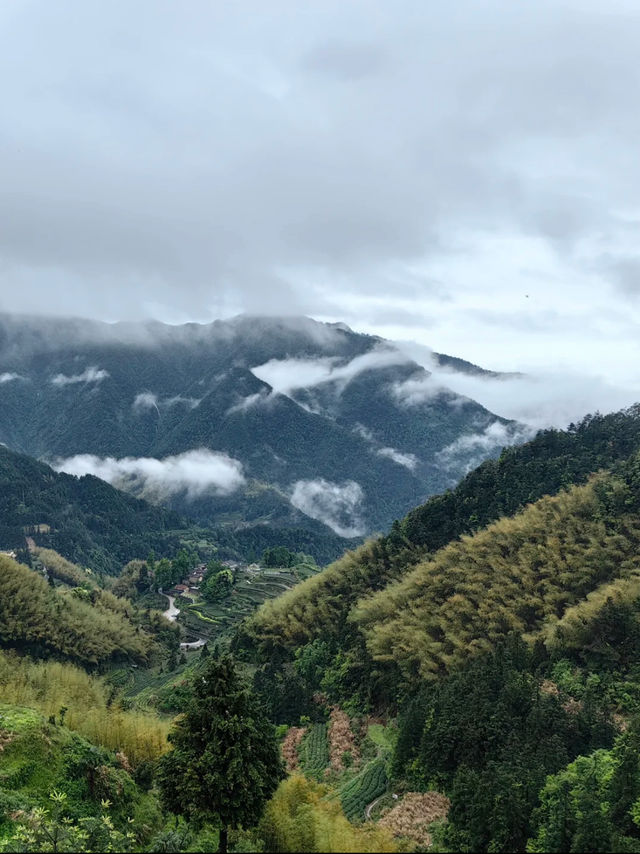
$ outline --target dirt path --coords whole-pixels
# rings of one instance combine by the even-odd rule
[[[371,812],[376,805],[389,793],[385,792],[380,796],[370,803],[365,809],[365,820],[371,820]]]

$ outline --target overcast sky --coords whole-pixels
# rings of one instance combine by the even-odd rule
[[[611,408],[640,398],[640,62],[640,4],[635,0],[361,0],[119,1],[9,0],[0,5],[0,309],[117,319],[151,317],[172,322],[227,317],[240,311],[307,314],[399,340],[415,341],[496,369],[552,372],[572,386],[581,378],[591,407]]]

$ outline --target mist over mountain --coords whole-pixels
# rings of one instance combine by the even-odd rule
[[[171,326],[156,322],[107,324],[93,321],[2,315],[0,319],[0,441],[13,449],[51,462],[56,469],[79,475],[90,472],[138,496],[187,513],[205,524],[265,522],[278,525],[321,524],[343,537],[358,537],[385,526],[427,497],[455,484],[466,472],[505,445],[526,438],[526,430],[449,389],[391,343],[377,337],[354,333],[345,324],[325,324],[303,317],[258,317],[242,315],[229,321]],[[434,359],[450,370],[477,374],[482,369],[452,357],[435,354]]]

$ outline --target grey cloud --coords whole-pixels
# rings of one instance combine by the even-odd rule
[[[242,308],[260,311],[309,310],[309,276],[344,277],[353,293],[388,289],[394,275],[379,271],[452,251],[461,232],[509,229],[539,235],[567,254],[581,240],[617,229],[614,211],[636,203],[640,182],[635,153],[640,121],[637,56],[640,11],[624,3],[541,2],[525,6],[501,0],[426,7],[420,0],[369,4],[317,3],[304,8],[290,2],[176,5],[152,2],[95,4],[38,1],[2,11],[4,45],[0,58],[0,90],[3,99],[0,234],[4,308],[27,310],[37,303],[49,310],[107,317],[171,313],[174,318],[204,316]]]

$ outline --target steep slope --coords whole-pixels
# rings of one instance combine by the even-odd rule
[[[74,591],[60,591],[49,586],[42,575],[0,554],[0,646],[48,656],[59,656],[86,665],[93,665],[129,658],[142,663],[149,659],[155,645],[153,638],[131,622],[128,615],[128,604],[107,593],[99,593],[87,601],[74,595]]]
[[[552,624],[597,588],[618,579],[640,579],[640,467],[637,462],[625,479],[604,476],[552,498],[543,498],[512,519],[501,519],[480,532],[443,548],[432,560],[419,564],[402,580],[358,604],[351,618],[364,635],[373,660],[390,661],[407,678],[428,678],[452,669],[470,656],[486,650],[513,631],[523,636],[539,632],[545,622]]]
[[[498,460],[487,461],[464,478],[455,490],[432,498],[393,526],[389,534],[348,553],[317,576],[304,582],[284,596],[264,606],[244,628],[241,643],[250,647],[257,646],[266,653],[276,648],[292,649],[317,638],[336,640],[355,630],[347,618],[358,599],[385,588],[390,582],[408,575],[416,565],[462,535],[471,534],[503,516],[511,516],[528,504],[572,484],[584,483],[589,475],[603,468],[610,468],[640,449],[640,410],[634,409],[606,416],[587,417],[581,424],[567,431],[547,430],[526,444],[505,450]]]
[[[0,549],[24,549],[26,535],[34,535],[39,545],[51,547],[78,563],[91,564],[94,569],[115,573],[131,558],[146,556],[152,548],[160,555],[174,553],[179,546],[178,536],[167,532],[186,526],[186,522],[176,514],[148,504],[124,493],[93,476],[78,478],[54,471],[47,465],[0,446]]]
[[[162,502],[209,525],[220,515],[235,523],[244,519],[282,525],[327,526],[342,537],[358,536],[383,527],[430,495],[454,484],[474,463],[522,436],[517,425],[498,418],[478,404],[437,385],[429,373],[384,340],[354,333],[342,324],[323,324],[304,318],[271,318],[241,317],[208,325],[117,324],[2,316],[0,320],[0,441],[17,450],[57,463],[68,472],[94,472],[140,496]],[[480,370],[461,362],[459,370]]]

